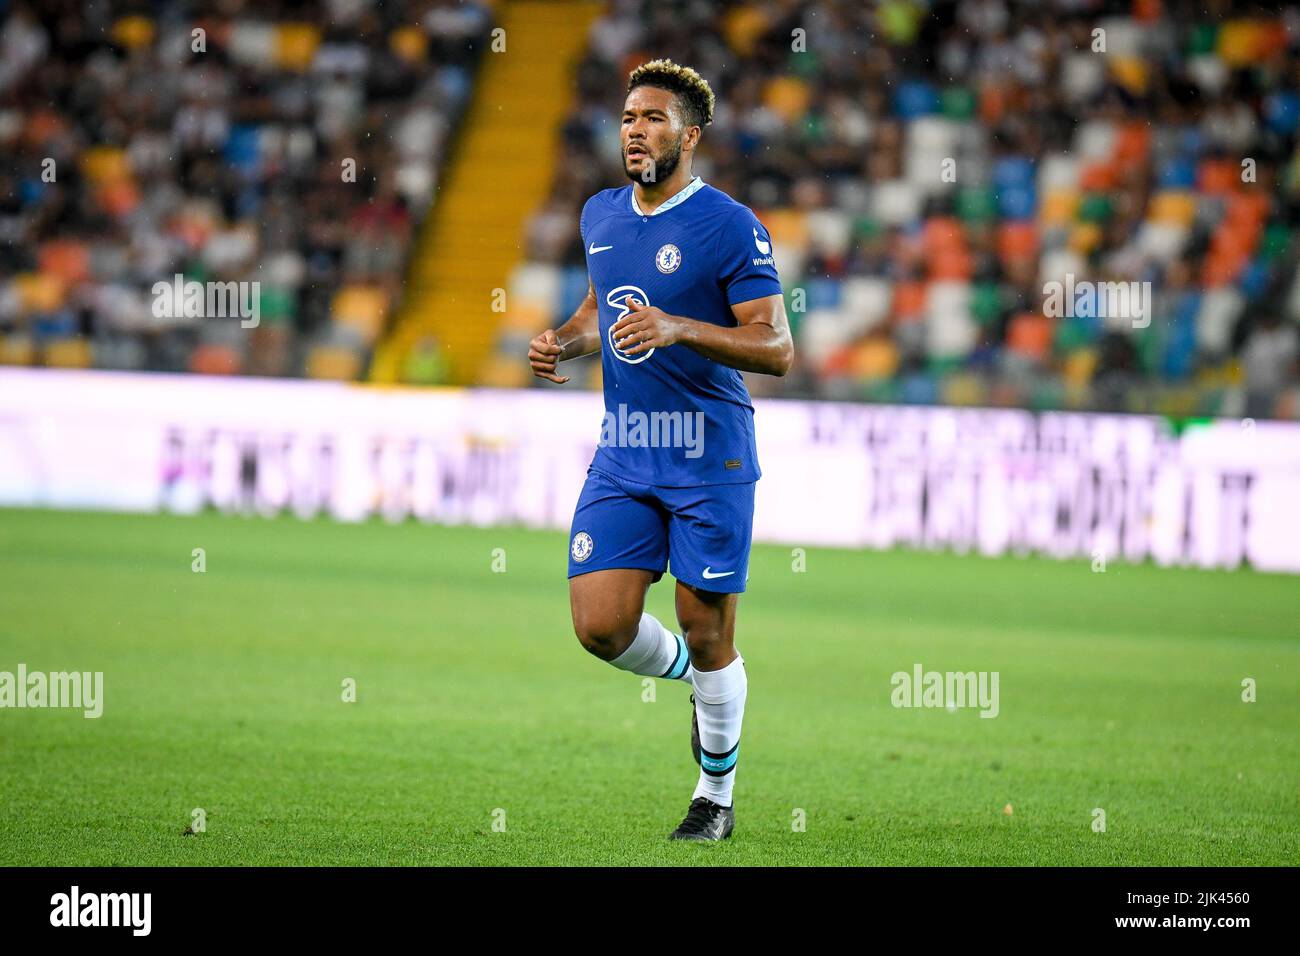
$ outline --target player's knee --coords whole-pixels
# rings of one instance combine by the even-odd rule
[[[693,661],[700,660],[712,660],[730,644],[730,637],[719,623],[711,621],[681,621],[687,647]]]
[[[611,661],[620,656],[627,648],[635,637],[636,631],[636,622],[630,623],[602,615],[579,615],[574,618],[575,634],[584,649],[602,660]]]

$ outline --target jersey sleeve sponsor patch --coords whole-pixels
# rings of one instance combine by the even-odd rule
[[[770,236],[764,226],[748,208],[742,207],[741,211],[731,217],[720,233],[718,254],[720,269],[720,279],[730,305],[781,293],[782,291],[774,260]]]

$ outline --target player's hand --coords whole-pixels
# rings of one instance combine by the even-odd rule
[[[563,349],[554,330],[546,330],[534,338],[530,343],[529,358],[533,373],[537,377],[561,384],[568,382],[570,377],[557,375],[556,370]]]
[[[634,355],[654,348],[670,346],[681,340],[684,333],[684,320],[666,313],[657,307],[649,306],[630,296],[626,300],[629,313],[612,327],[612,335],[615,346],[626,355]]]

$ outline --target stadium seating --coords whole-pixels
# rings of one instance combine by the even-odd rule
[[[534,384],[522,356],[530,337],[570,315],[587,288],[576,222],[583,200],[601,187],[621,185],[616,122],[628,70],[664,53],[699,68],[718,92],[718,110],[696,162],[705,179],[756,209],[771,231],[798,348],[796,366],[784,380],[750,376],[755,394],[1293,418],[1300,406],[1300,152],[1300,29],[1293,18],[1261,12],[1213,16],[1191,2],[1048,6],[1000,0],[972,4],[820,0],[784,5],[742,0],[665,7],[650,0],[495,0],[323,3],[315,17],[285,0],[192,16],[181,3],[109,8],[56,0],[4,7],[0,34],[0,363],[519,386]],[[152,284],[178,275],[201,282],[257,282],[258,324],[159,314]],[[1046,315],[1044,285],[1067,278],[1150,284],[1149,316]],[[498,23],[518,56],[483,57]],[[600,384],[596,361],[565,369],[580,387]],[[523,127],[536,131],[525,163],[514,150]]]
[[[474,99],[436,205],[416,249],[402,305],[389,339],[378,351],[371,378],[383,382],[403,381],[407,354],[421,342],[437,340],[445,352],[447,375],[458,384],[475,382],[492,349],[499,324],[514,306],[509,280],[511,268],[520,260],[519,238],[528,217],[547,192],[554,173],[561,120],[567,107],[572,62],[581,51],[584,25],[594,20],[602,5],[591,0],[516,0],[500,9],[506,55],[491,55],[483,65]],[[517,353],[514,363],[502,363],[499,371],[506,384],[525,384],[528,372]]]
[[[810,3],[786,11],[758,2],[715,4],[663,18],[650,1],[615,5],[591,30],[565,137],[575,160],[562,166],[528,233],[529,260],[517,266],[511,285],[526,288],[525,303],[502,325],[485,381],[517,385],[521,342],[568,317],[583,260],[573,223],[587,194],[622,182],[614,125],[629,68],[661,52],[702,69],[720,100],[696,163],[704,178],[755,208],[771,231],[797,342],[797,367],[785,381],[751,377],[751,389],[762,394],[1203,414],[1291,416],[1300,395],[1297,340],[1300,297],[1294,229],[1300,217],[1300,98],[1294,66],[1300,35],[1282,19],[1256,14],[1214,23],[1191,3],[1136,4],[1123,16],[1002,2],[965,5]],[[1153,314],[1141,316],[1046,315],[1043,285],[1071,274],[1078,280],[1150,282]],[[872,33],[879,41],[871,50],[854,49],[844,38]]]
[[[235,374],[362,377],[401,292],[413,236],[438,187],[445,155],[470,95],[476,64],[492,26],[492,0],[321,4],[319,9],[279,0],[197,10],[182,3],[101,6],[54,0],[38,5],[7,5],[0,14],[0,180],[0,236],[0,362]],[[153,283],[178,275],[199,282],[255,282],[260,321],[243,326],[227,316],[177,317],[156,314]]]

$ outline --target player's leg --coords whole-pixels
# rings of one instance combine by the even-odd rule
[[[571,609],[575,633],[585,650],[617,667],[644,676],[691,681],[692,673],[685,641],[644,610],[644,601],[649,585],[661,577],[667,562],[667,519],[657,502],[635,494],[637,488],[591,470],[579,500],[572,528],[569,566]]]
[[[692,799],[703,797],[720,807],[731,807],[747,691],[747,679],[743,659],[734,647],[735,620],[739,594],[705,591],[679,580],[676,591],[677,616],[686,638],[694,672],[695,720],[698,728],[700,773]]]
[[[608,569],[575,576],[570,581],[571,612],[576,636],[587,651],[618,668],[643,676],[690,681],[694,678],[689,655],[684,638],[670,631],[654,616],[644,611],[644,599],[649,586],[659,577],[656,573],[640,569]]]
[[[735,623],[739,594],[745,590],[752,530],[754,487],[753,483],[677,490],[665,494],[671,513],[669,533],[672,571],[677,580],[676,599],[678,620],[687,643],[694,672],[694,737],[698,737],[700,773],[688,815],[673,836],[691,839],[720,839],[729,836],[734,823],[733,793],[747,689],[744,661],[734,646]]]

